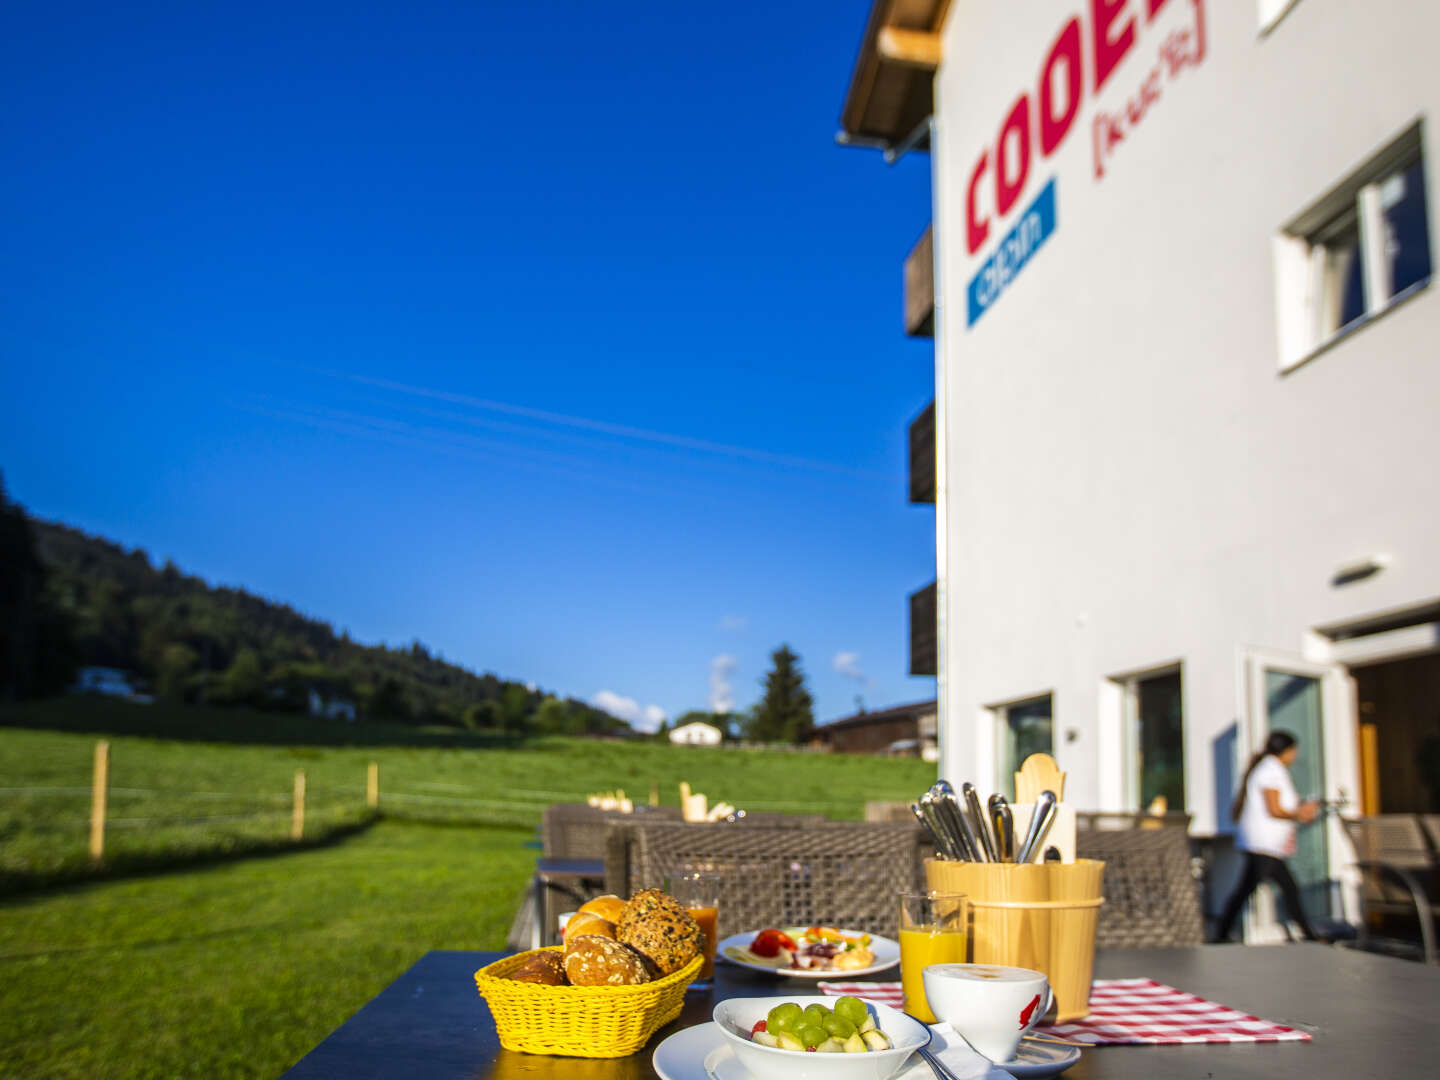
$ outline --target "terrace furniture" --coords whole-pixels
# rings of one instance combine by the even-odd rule
[[[1222,947],[1103,951],[1096,957],[1097,978],[1149,978],[1313,1034],[1313,1041],[1239,1045],[1113,1046],[1087,1050],[1062,1080],[1272,1080],[1301,1075],[1308,1080],[1353,1080],[1358,1077],[1419,1077],[1431,1075],[1440,1056],[1440,1027],[1433,1023],[1434,1004],[1440,997],[1440,970],[1379,955],[1308,944],[1270,948]],[[494,952],[433,951],[421,959],[288,1071],[281,1080],[377,1080],[401,1077],[429,1080],[646,1080],[655,1076],[651,1061],[654,1046],[678,1030],[709,1021],[714,1004],[720,999],[800,993],[792,982],[718,962],[713,991],[688,993],[680,1019],[658,1032],[645,1049],[627,1058],[596,1060],[525,1055],[501,1050],[486,1003],[477,995],[472,972],[500,957]]]
[[[913,813],[909,808],[909,803],[905,801],[866,801],[864,811],[864,821],[869,822],[909,822],[914,820]]]
[[[1103,884],[1105,903],[1100,909],[1096,940],[1097,949],[1144,947],[1148,948],[1201,945],[1205,940],[1199,888],[1193,871],[1187,832],[1183,827],[1107,829],[1080,826],[1076,838],[1076,857],[1105,861]],[[1093,819],[1101,815],[1080,814],[1080,820]]]
[[[1369,944],[1371,916],[1414,913],[1418,922],[1425,963],[1438,963],[1435,923],[1440,892],[1440,857],[1437,857],[1440,815],[1384,814],[1342,821],[1358,856],[1354,865],[1362,871],[1362,913],[1357,944],[1362,948]]]
[[[606,810],[582,804],[551,804],[543,811],[542,830],[545,856],[555,858],[602,858],[606,834],[611,824],[640,820],[681,820],[679,807],[643,807],[628,815],[616,810]]]
[[[843,823],[820,820],[801,827],[770,825],[633,823],[612,828],[606,846],[606,890],[625,897],[644,887],[661,887],[664,877],[689,871],[714,872],[720,877],[719,936],[770,926],[810,925],[820,922],[894,936],[898,926],[898,892],[923,886],[923,858],[934,854],[925,833],[915,824]]]

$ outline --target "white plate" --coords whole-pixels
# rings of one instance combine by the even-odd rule
[[[842,971],[834,970],[796,969],[733,958],[725,954],[727,948],[732,947],[747,949],[759,931],[731,935],[717,944],[716,958],[741,967],[796,978],[821,979],[833,981],[848,981],[856,977],[883,971],[897,964],[900,958],[900,948],[898,942],[879,935],[872,934],[869,948],[875,953],[875,963],[867,967]],[[859,930],[838,928],[842,934],[857,936],[866,932]]]
[[[662,1080],[754,1080],[740,1062],[714,1022],[709,1022],[672,1034],[656,1048],[651,1062]],[[917,1055],[913,1055],[891,1080],[935,1080],[934,1071]],[[966,1071],[967,1080],[999,1080],[1006,1075],[991,1067],[988,1072],[984,1069]],[[1013,1075],[1036,1080],[1054,1073],[1024,1071]],[[1020,1060],[1026,1056],[1023,1045]]]

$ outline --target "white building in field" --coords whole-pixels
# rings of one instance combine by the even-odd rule
[[[79,669],[76,673],[76,681],[71,689],[72,693],[93,694],[131,699],[138,696],[131,676],[122,670],[108,667],[88,666]]]
[[[723,734],[717,727],[700,721],[694,721],[674,728],[668,734],[669,740],[672,744],[714,746],[718,745],[722,742]]]
[[[936,586],[913,597],[913,642],[936,637],[942,774],[1002,791],[1025,753],[1050,750],[1069,773],[1068,799],[1084,809],[1137,809],[1160,797],[1193,815],[1192,832],[1224,831],[1238,769],[1274,726],[1301,738],[1297,787],[1369,812],[1440,810],[1440,422],[1440,296],[1432,286],[1440,30],[1440,5],[1392,0],[997,0],[876,0],[843,113],[844,140],[897,153],[930,150],[934,224],[906,264],[907,329],[935,340],[936,402],[912,431],[912,499],[936,504]],[[1314,909],[1348,907],[1350,847],[1336,821],[1303,833],[1295,867]]]

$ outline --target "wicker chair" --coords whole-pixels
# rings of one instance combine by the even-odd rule
[[[549,858],[599,859],[603,857],[606,834],[612,824],[636,821],[637,815],[654,820],[680,821],[680,810],[676,807],[640,808],[632,815],[615,810],[604,810],[584,804],[550,804],[543,812],[542,826],[544,853]]]
[[[723,824],[629,824],[613,828],[606,845],[606,888],[624,897],[643,887],[659,887],[666,875],[698,870],[718,873],[720,881],[719,932],[721,937],[746,930],[822,922],[894,936],[898,928],[898,892],[923,886],[923,857],[934,853],[915,824],[842,823],[826,822],[803,828]]]
[[[1119,829],[1087,828],[1077,829],[1077,857],[1104,860],[1104,905],[1100,908],[1096,948],[1192,946],[1204,943],[1204,929],[1198,887],[1192,871],[1188,835],[1184,828]]]

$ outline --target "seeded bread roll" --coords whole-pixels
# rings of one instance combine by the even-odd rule
[[[590,899],[578,909],[581,914],[592,913],[613,924],[618,921],[626,906],[625,901],[613,894],[607,894]]]
[[[582,910],[570,918],[565,927],[565,936],[568,938],[572,936],[597,935],[613,939],[617,936],[614,924],[598,915]]]
[[[515,981],[555,986],[567,984],[563,959],[559,953],[551,951],[537,953],[529,958],[508,977]]]
[[[632,896],[617,924],[617,939],[643,955],[661,975],[667,975],[681,968],[703,949],[704,934],[693,916],[673,898],[656,889],[646,889]]]
[[[650,974],[642,957],[630,948],[612,939],[596,935],[581,935],[567,940],[564,963],[565,972],[571,984],[577,986],[634,985],[650,981]]]

